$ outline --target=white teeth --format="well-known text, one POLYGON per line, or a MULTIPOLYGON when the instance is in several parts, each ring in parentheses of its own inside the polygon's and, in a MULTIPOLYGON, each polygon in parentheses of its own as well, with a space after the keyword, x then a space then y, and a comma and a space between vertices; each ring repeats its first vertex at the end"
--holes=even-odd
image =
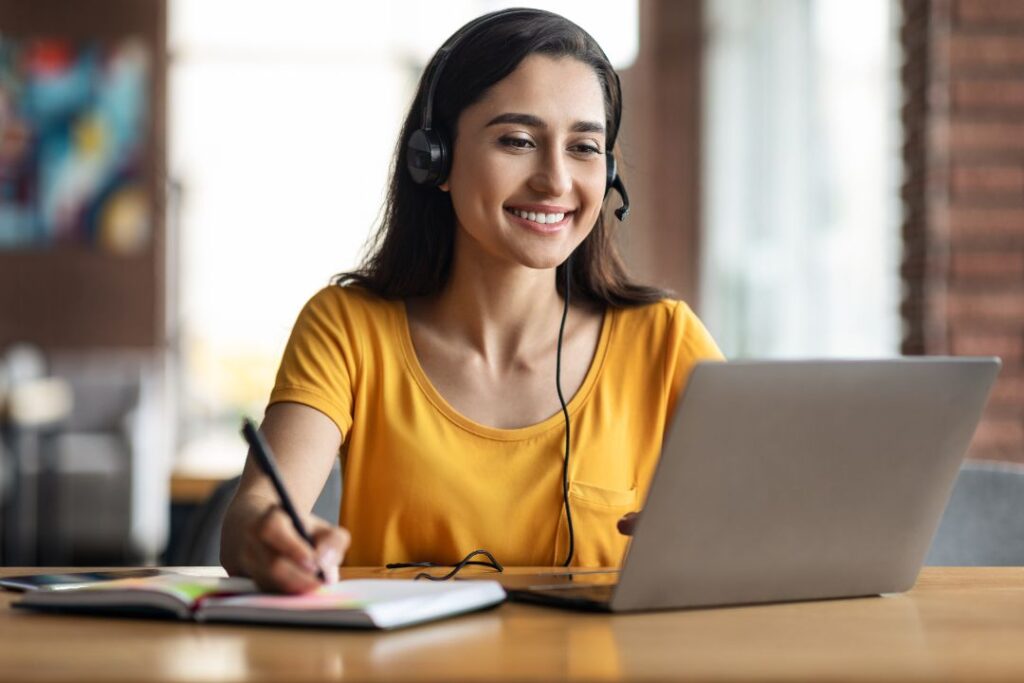
POLYGON ((524 211, 515 209, 511 209, 512 213, 522 218, 541 224, 552 224, 557 223, 563 220, 565 213, 554 213, 548 214, 524 211))

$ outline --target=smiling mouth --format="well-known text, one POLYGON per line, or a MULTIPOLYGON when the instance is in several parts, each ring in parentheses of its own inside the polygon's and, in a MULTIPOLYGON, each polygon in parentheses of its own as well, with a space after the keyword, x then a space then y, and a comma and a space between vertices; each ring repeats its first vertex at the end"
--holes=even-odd
POLYGON ((511 208, 506 207, 504 210, 522 223, 526 223, 531 228, 546 232, 556 230, 565 225, 568 221, 575 213, 575 211, 552 213, 531 212, 519 209, 511 208))

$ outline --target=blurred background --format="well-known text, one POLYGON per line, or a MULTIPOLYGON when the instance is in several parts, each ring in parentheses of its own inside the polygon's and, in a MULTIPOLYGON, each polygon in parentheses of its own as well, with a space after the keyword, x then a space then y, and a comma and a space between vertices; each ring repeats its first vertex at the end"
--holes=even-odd
POLYGON ((241 415, 262 416, 283 346, 299 309, 333 274, 354 267, 377 220, 398 131, 424 64, 455 28, 481 13, 513 5, 545 7, 568 16, 595 35, 621 73, 626 105, 618 159, 634 203, 619 240, 637 278, 672 289, 696 309, 729 357, 884 357, 905 354, 999 355, 1005 368, 969 453, 973 459, 1024 463, 1024 3, 1006 0, 565 0, 561 2, 265 0, 0 0, 0 565, 168 563, 215 490, 240 472, 246 450, 237 432, 241 415))

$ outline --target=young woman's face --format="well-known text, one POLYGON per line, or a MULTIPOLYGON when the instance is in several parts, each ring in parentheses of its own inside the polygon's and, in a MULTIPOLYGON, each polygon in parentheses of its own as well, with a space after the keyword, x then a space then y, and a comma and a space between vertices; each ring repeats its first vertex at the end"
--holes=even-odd
POLYGON ((604 98, 598 76, 589 65, 570 57, 554 58, 537 54, 525 58, 514 72, 490 88, 483 99, 463 111, 458 120, 451 173, 442 188, 450 192, 458 224, 458 239, 467 241, 462 246, 500 261, 538 269, 551 269, 563 262, 593 228, 602 204, 606 179, 604 98))

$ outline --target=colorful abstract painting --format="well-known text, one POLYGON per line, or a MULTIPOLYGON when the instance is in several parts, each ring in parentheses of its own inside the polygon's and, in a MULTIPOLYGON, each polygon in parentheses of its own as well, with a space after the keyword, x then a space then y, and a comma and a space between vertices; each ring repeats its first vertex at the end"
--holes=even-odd
POLYGON ((150 59, 142 41, 129 39, 110 44, 76 44, 53 38, 12 40, 0 34, 0 249, 35 249, 69 245, 83 245, 119 253, 134 253, 147 248, 151 235, 152 206, 143 166, 150 127, 150 59))

